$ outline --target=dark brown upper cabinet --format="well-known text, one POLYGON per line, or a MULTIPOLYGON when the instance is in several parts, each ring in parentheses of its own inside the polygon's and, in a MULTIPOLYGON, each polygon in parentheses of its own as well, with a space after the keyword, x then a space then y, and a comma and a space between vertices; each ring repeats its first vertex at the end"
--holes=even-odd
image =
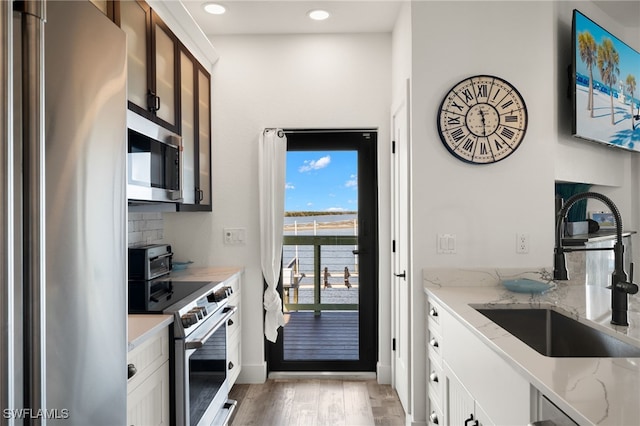
POLYGON ((179 112, 178 49, 179 41, 175 35, 154 11, 144 1, 121 1, 119 5, 120 26, 127 34, 128 76, 128 105, 129 109, 172 131, 179 133, 179 112))
POLYGON ((209 73, 191 54, 184 46, 180 45, 179 61, 180 67, 180 79, 181 131, 183 147, 183 202, 177 206, 179 211, 212 211, 211 171, 211 78, 209 73))

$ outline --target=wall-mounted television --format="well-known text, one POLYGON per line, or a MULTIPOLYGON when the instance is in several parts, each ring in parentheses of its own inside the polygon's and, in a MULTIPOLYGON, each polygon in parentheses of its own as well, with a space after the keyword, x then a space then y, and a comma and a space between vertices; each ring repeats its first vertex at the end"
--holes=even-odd
POLYGON ((640 54, 611 33, 588 18, 578 10, 574 10, 572 25, 572 61, 571 82, 573 105, 573 121, 572 131, 574 136, 612 146, 640 152, 640 58, 640 54))

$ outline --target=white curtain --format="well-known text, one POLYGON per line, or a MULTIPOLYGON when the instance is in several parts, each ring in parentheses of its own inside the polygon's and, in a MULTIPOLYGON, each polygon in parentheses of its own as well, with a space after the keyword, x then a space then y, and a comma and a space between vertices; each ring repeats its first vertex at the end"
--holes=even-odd
POLYGON ((264 327, 264 334, 269 341, 275 342, 278 336, 278 328, 284 325, 284 318, 281 298, 276 289, 281 269, 284 214, 285 173, 286 159, 286 137, 281 129, 265 129, 259 139, 259 174, 260 204, 260 231, 261 263, 263 275, 267 285, 264 295, 263 302, 266 313, 264 327))

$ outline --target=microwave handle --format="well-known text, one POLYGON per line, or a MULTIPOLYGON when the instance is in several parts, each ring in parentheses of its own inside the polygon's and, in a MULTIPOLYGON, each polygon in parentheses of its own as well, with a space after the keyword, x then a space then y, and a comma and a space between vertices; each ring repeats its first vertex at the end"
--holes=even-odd
POLYGON ((225 314, 202 338, 189 341, 185 342, 185 349, 197 349, 201 348, 212 335, 219 329, 221 325, 225 324, 228 319, 237 311, 237 306, 227 306, 225 309, 225 314))

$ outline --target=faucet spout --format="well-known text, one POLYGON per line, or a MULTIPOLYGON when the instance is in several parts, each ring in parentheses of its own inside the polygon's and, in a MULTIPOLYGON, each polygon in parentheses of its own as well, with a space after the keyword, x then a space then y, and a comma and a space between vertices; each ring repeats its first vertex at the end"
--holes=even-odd
POLYGON ((612 296, 611 303, 612 315, 611 324, 628 326, 628 294, 634 294, 638 292, 638 286, 633 283, 633 264, 631 268, 631 278, 627 282, 627 276, 624 270, 624 246, 622 240, 622 223, 621 216, 617 207, 607 196, 594 192, 587 192, 571 196, 559 211, 556 218, 556 229, 554 255, 554 280, 568 280, 568 273, 564 253, 570 249, 563 247, 562 241, 565 217, 571 207, 578 201, 589 198, 600 200, 609 208, 614 216, 616 228, 616 241, 614 245, 614 270, 611 277, 611 287, 612 296))

